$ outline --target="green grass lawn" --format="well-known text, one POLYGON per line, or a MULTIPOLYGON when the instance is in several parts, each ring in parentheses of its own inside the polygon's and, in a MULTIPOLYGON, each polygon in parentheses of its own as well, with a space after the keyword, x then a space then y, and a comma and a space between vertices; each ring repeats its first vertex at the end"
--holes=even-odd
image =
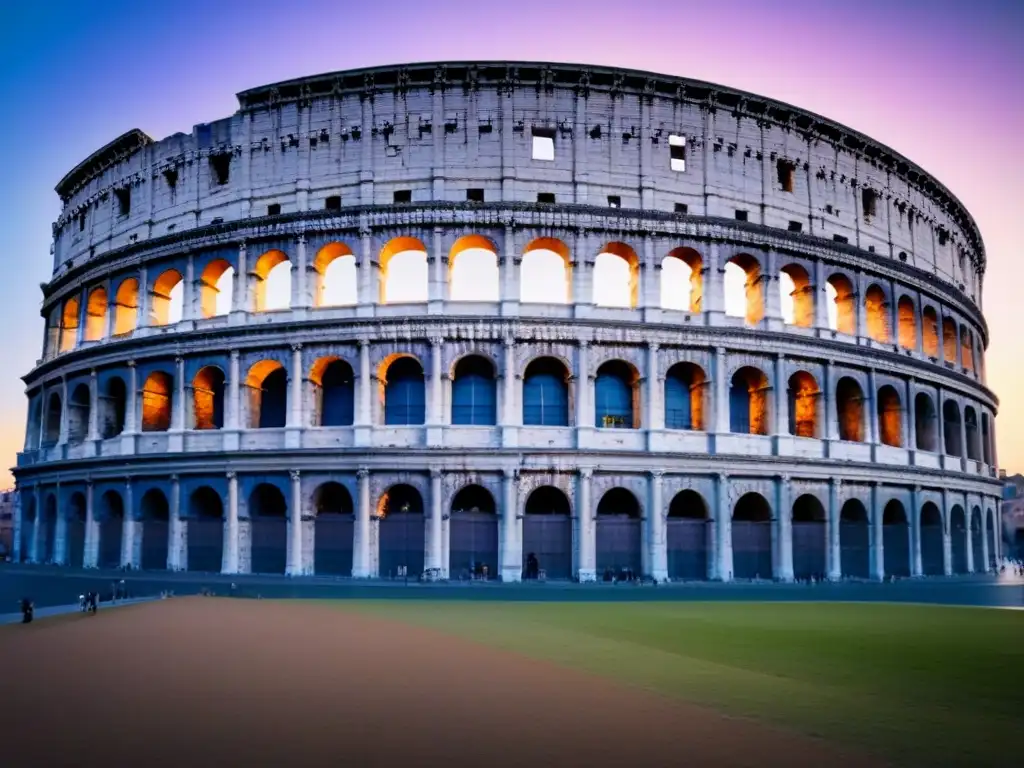
POLYGON ((907 765, 977 766, 1014 763, 1024 751, 1024 611, 904 605, 816 603, 537 603, 419 601, 350 601, 338 606, 428 627, 533 657, 592 672, 695 702, 728 714, 755 718, 849 745, 907 765))

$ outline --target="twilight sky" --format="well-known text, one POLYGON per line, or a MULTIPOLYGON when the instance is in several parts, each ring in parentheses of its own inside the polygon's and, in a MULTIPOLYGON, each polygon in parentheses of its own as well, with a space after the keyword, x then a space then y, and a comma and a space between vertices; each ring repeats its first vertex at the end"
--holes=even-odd
POLYGON ((50 277, 50 226, 60 211, 54 184, 84 157, 133 126, 158 139, 235 112, 237 91, 289 78, 349 68, 422 61, 473 59, 545 60, 631 67, 716 82, 789 102, 839 121, 894 148, 932 173, 966 205, 980 226, 989 253, 983 305, 989 324, 988 383, 1002 400, 997 423, 999 463, 1010 472, 1024 471, 1024 399, 1017 394, 1024 363, 1015 275, 1020 268, 1020 229, 1024 192, 1024 1, 1012 0, 594 0, 581 1, 401 0, 373 3, 320 0, 177 0, 171 3, 112 0, 50 0, 44 3, 0 2, 0 144, 6 152, 0 171, 0 256, 5 262, 0 288, 0 324, 7 338, 0 378, 0 488, 13 483, 6 469, 23 445, 26 407, 22 380, 40 354, 43 337, 39 285, 50 277))

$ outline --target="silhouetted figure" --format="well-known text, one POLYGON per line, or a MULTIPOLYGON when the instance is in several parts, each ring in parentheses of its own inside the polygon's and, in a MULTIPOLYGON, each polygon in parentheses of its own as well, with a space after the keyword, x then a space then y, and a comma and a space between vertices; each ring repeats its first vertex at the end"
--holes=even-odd
POLYGON ((539 561, 535 554, 536 553, 528 553, 526 564, 526 579, 531 580, 537 579, 539 575, 539 561))
POLYGON ((31 623, 34 616, 34 603, 28 598, 23 598, 21 601, 21 611, 23 615, 23 623, 31 623))

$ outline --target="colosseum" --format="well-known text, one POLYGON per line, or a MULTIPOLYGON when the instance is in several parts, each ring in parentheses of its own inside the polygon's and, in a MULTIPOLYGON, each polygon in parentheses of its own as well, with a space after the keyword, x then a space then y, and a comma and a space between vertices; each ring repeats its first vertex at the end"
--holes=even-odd
POLYGON ((1000 552, 994 394, 985 386, 986 324, 980 308, 986 256, 976 223, 955 196, 914 163, 866 136, 796 107, 702 81, 604 67, 537 63, 455 62, 383 67, 309 77, 241 92, 234 115, 158 141, 135 129, 119 137, 74 167, 55 187, 64 207, 53 227, 53 275, 43 287, 44 350, 26 381, 27 435, 16 469, 15 559, 75 566, 337 576, 601 580, 626 573, 661 581, 939 576, 992 570, 1000 552))

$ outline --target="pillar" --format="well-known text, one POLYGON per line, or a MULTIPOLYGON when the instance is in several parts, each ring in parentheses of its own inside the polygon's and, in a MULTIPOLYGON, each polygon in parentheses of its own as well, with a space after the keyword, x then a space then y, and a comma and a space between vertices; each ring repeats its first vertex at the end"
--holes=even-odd
POLYGON ((870 484, 870 513, 871 537, 869 563, 871 579, 880 581, 884 580, 884 549, 883 526, 883 511, 879 505, 878 482, 873 480, 870 484))
POLYGON ((916 416, 914 400, 914 380, 911 376, 906 382, 905 411, 907 417, 905 421, 906 427, 906 432, 904 444, 909 450, 917 450, 916 435, 916 416))
POLYGON ((55 488, 54 495, 56 506, 56 516, 54 532, 53 557, 54 564, 63 565, 67 563, 67 522, 62 504, 60 484, 58 483, 55 488))
POLYGON ((136 540, 138 538, 138 544, 141 545, 141 537, 139 537, 133 497, 133 486, 131 478, 126 478, 125 483, 124 503, 122 525, 122 543, 120 562, 121 566, 138 567, 136 555, 138 549, 136 540))
POLYGON ((791 481, 789 475, 782 475, 777 478, 777 492, 778 504, 776 514, 776 524, 773 529, 777 537, 777 543, 774 549, 777 553, 777 559, 774 564, 774 578, 784 582, 792 582, 794 578, 792 530, 792 520, 791 481))
POLYGON ((708 318, 707 325, 720 325, 724 314, 724 281, 720 266, 719 244, 712 240, 707 249, 707 256, 706 267, 703 271, 703 305, 708 318))
POLYGON ((42 491, 41 486, 37 483, 34 487, 34 497, 36 514, 33 522, 33 526, 31 548, 29 559, 30 563, 39 563, 43 554, 40 544, 42 529, 42 523, 44 511, 42 507, 42 491))
POLYGON ((439 447, 442 443, 443 406, 442 373, 442 355, 443 349, 441 337, 435 337, 430 339, 431 347, 430 359, 431 365, 429 395, 429 409, 427 415, 427 446, 432 447, 439 447))
POLYGON ((871 368, 868 372, 868 380, 867 407, 865 408, 868 428, 866 433, 868 437, 869 444, 876 445, 880 442, 879 437, 880 427, 878 419, 878 409, 877 405, 878 389, 875 369, 871 368))
POLYGON ((94 497, 94 486, 92 481, 87 481, 85 488, 86 507, 85 526, 85 537, 83 557, 83 568, 95 569, 98 564, 99 530, 99 526, 95 516, 94 497))
POLYGON ((175 379, 175 390, 172 402, 172 418, 169 432, 178 434, 169 437, 168 446, 168 451, 183 450, 183 438, 181 434, 185 428, 186 398, 185 373, 184 358, 178 355, 175 359, 176 366, 175 379))
POLYGON ((291 470, 289 474, 290 480, 290 492, 288 530, 288 552, 286 566, 286 575, 293 576, 302 575, 303 571, 302 553, 303 549, 302 524, 302 507, 301 474, 299 470, 291 470))
MULTIPOLYGON (((973 573, 980 569, 974 561, 973 544, 973 532, 972 528, 973 518, 973 512, 968 500, 965 498, 965 506, 966 524, 964 533, 965 537, 967 568, 968 573, 973 573)), ((947 523, 947 524, 951 530, 951 523, 947 523)), ((951 571, 945 574, 950 575, 951 571)))
POLYGON ((577 363, 575 400, 576 410, 575 419, 576 423, 578 444, 584 440, 582 430, 594 427, 594 412, 590 405, 589 345, 586 340, 579 340, 578 345, 578 359, 577 363))
POLYGON ((765 266, 758 278, 763 284, 764 325, 770 330, 781 331, 784 327, 781 305, 781 285, 779 275, 779 261, 777 252, 769 250, 765 255, 763 262, 765 266))
POLYGON ((167 562, 166 567, 168 571, 177 571, 186 570, 183 561, 187 556, 187 523, 181 518, 180 477, 174 473, 171 477, 171 497, 169 501, 169 528, 167 562))
POLYGON ((435 227, 428 256, 428 314, 440 314, 443 310, 443 304, 446 298, 447 291, 446 268, 448 264, 447 254, 444 253, 443 240, 443 230, 439 227, 435 227))
POLYGON ((591 502, 592 468, 579 468, 578 473, 578 482, 579 486, 578 505, 576 512, 577 526, 577 575, 580 582, 596 581, 596 565, 595 561, 596 533, 594 523, 594 512, 591 502))
POLYGON ((370 574, 370 513, 371 509, 370 496, 369 471, 365 468, 359 468, 357 472, 357 496, 356 515, 354 527, 353 558, 353 564, 352 577, 357 578, 368 578, 370 574))
POLYGON ((649 522, 649 539, 648 544, 650 551, 650 578, 659 583, 668 582, 667 561, 666 515, 664 508, 663 495, 663 470, 652 470, 649 474, 649 496, 650 500, 647 515, 649 522))
POLYGON ((304 375, 302 357, 302 345, 297 343, 291 346, 291 359, 288 382, 289 387, 288 398, 288 413, 286 423, 286 448, 297 448, 301 446, 302 431, 304 422, 303 417, 303 385, 304 375))
POLYGON ((194 270, 194 255, 190 252, 187 257, 185 273, 182 285, 182 321, 189 321, 194 320, 198 314, 196 310, 196 300, 197 296, 196 285, 194 270))
POLYGON ((230 470, 227 474, 228 488, 228 501, 224 526, 224 538, 222 564, 222 573, 229 574, 238 573, 239 561, 239 526, 238 503, 238 482, 237 473, 230 470))
POLYGON ((522 543, 519 536, 517 496, 517 471, 512 468, 504 468, 502 482, 502 514, 501 521, 502 529, 499 570, 501 582, 520 582, 522 577, 522 543))
POLYGON ((733 558, 731 536, 731 512, 728 501, 728 493, 729 479, 727 474, 719 473, 716 477, 716 545, 715 558, 717 562, 717 579, 724 582, 732 581, 733 575, 733 558))
POLYGON ((248 311, 250 306, 249 297, 249 288, 247 258, 247 247, 244 241, 239 244, 239 250, 236 269, 234 276, 234 282, 232 298, 231 314, 244 321, 244 316, 248 311))
POLYGON ((58 444, 61 445, 68 443, 69 431, 69 414, 68 391, 67 380, 66 376, 61 376, 61 412, 60 416, 58 444))
MULTIPOLYGON (((360 247, 358 268, 357 315, 361 317, 372 316, 375 304, 379 301, 379 294, 374 277, 374 261, 373 247, 370 229, 360 221, 360 247)), ((371 142, 364 142, 367 147, 371 142)))
POLYGON ((137 312, 136 329, 148 328, 151 324, 151 315, 150 317, 152 302, 147 267, 143 264, 140 268, 138 278, 137 312))
POLYGON ((834 363, 830 360, 826 363, 825 372, 824 393, 825 403, 825 439, 831 441, 838 440, 838 419, 836 405, 836 397, 835 388, 837 383, 834 363))
POLYGON ((436 467, 430 469, 430 515, 427 523, 426 548, 424 560, 425 568, 435 568, 441 570, 447 570, 447 563, 442 562, 443 547, 442 536, 443 501, 442 494, 442 471, 436 467))
POLYGON ((911 492, 911 504, 910 517, 911 575, 917 577, 921 576, 923 571, 922 563, 920 512, 920 500, 921 486, 914 486, 911 492))
POLYGON ((138 384, 136 364, 136 360, 130 360, 127 362, 129 377, 126 395, 125 420, 122 434, 126 436, 130 436, 138 433, 138 425, 137 421, 138 411, 137 403, 138 399, 138 384))
POLYGON ((96 441, 100 439, 99 424, 99 402, 98 379, 97 370, 94 368, 90 370, 89 390, 90 406, 87 430, 87 441, 96 441))
POLYGON ((356 447, 368 447, 372 441, 372 429, 373 419, 372 404, 374 379, 372 375, 370 360, 370 341, 361 337, 358 341, 359 358, 358 379, 356 389, 356 411, 354 420, 355 432, 354 438, 356 447))
POLYGON ((500 291, 501 315, 505 317, 518 315, 520 294, 517 276, 517 271, 520 261, 520 254, 517 253, 515 232, 511 226, 506 226, 504 231, 503 250, 500 263, 501 267, 501 284, 500 291))
POLYGON ((660 386, 661 378, 658 364, 659 344, 653 341, 648 343, 647 354, 646 386, 645 397, 646 403, 645 426, 648 432, 648 449, 651 450, 651 433, 664 428, 664 410, 660 402, 662 391, 660 386))
POLYGON ((724 434, 730 432, 728 380, 726 369, 726 351, 722 346, 714 349, 714 388, 715 427, 715 433, 724 434))
MULTIPOLYGON (((982 552, 983 564, 982 571, 986 573, 992 572, 989 548, 989 539, 988 530, 989 518, 988 511, 982 506, 982 516, 980 530, 982 538, 982 552)), ((984 504, 984 500, 981 502, 984 504)))
POLYGON ((814 305, 814 326, 821 336, 831 331, 828 320, 828 305, 827 282, 825 275, 825 266, 823 261, 819 259, 815 263, 814 277, 815 289, 813 294, 815 298, 814 305))
POLYGON ((775 417, 774 432, 776 436, 789 435, 789 410, 788 383, 786 377, 786 362, 785 355, 781 353, 776 356, 775 365, 775 381, 774 390, 775 417))
POLYGON ((521 420, 519 416, 521 412, 517 407, 517 391, 516 382, 517 378, 515 358, 515 338, 509 335, 503 341, 502 390, 502 411, 500 419, 502 430, 502 445, 507 448, 516 447, 518 440, 518 427, 521 420))
POLYGON ((832 581, 842 580, 841 545, 841 479, 833 477, 829 482, 829 503, 827 521, 827 565, 828 579, 832 581))
POLYGON ((291 306, 293 311, 301 311, 309 308, 311 304, 311 297, 308 284, 309 276, 309 263, 307 245, 307 237, 301 233, 296 239, 296 257, 292 269, 292 289, 291 306))

